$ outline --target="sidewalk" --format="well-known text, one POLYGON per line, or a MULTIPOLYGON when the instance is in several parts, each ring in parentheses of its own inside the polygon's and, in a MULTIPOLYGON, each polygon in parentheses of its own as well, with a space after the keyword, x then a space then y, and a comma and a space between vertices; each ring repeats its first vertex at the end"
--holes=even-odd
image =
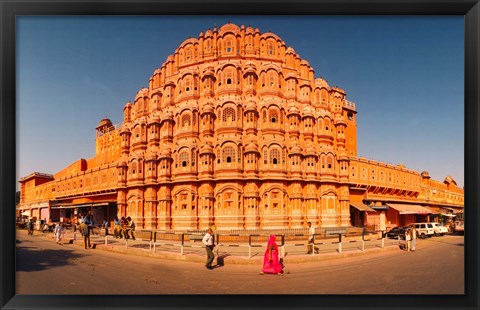
MULTIPOLYGON (((105 236, 91 235, 92 248, 84 251, 108 251, 118 253, 163 259, 192 262, 205 263, 205 250, 202 245, 201 241, 190 242, 185 245, 183 255, 182 255, 180 245, 172 244, 157 245, 154 252, 154 248, 149 241, 116 239, 112 236, 108 236, 107 243, 105 246, 105 236)), ((338 244, 324 244, 319 246, 320 250, 320 254, 306 254, 306 246, 297 244, 286 244, 284 260, 289 263, 298 263, 317 262, 348 257, 367 255, 373 253, 379 253, 387 251, 398 250, 398 241, 393 239, 384 239, 384 248, 381 247, 381 241, 375 240, 369 242, 365 242, 363 252, 361 242, 349 241, 342 243, 342 250, 340 254, 338 248, 338 244)), ((264 246, 251 248, 251 256, 249 259, 248 244, 235 245, 221 244, 215 248, 214 252, 216 256, 215 262, 219 264, 253 264, 258 265, 263 263, 264 246)), ((61 243, 71 245, 84 249, 83 237, 78 232, 74 233, 67 230, 61 243)), ((54 234, 49 232, 43 233, 35 230, 34 236, 54 241, 55 239, 54 234)), ((26 230, 17 230, 17 233, 27 233, 26 230)))

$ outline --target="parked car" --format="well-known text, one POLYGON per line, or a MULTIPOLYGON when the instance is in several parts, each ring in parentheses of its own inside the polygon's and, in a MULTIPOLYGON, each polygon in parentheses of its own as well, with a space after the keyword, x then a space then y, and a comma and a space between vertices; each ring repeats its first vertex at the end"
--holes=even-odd
POLYGON ((386 234, 388 238, 396 238, 400 237, 400 239, 405 239, 405 231, 409 228, 406 226, 398 226, 400 227, 395 227, 393 228, 389 231, 386 234))
POLYGON ((429 223, 426 222, 422 223, 413 223, 408 226, 415 226, 417 232, 417 236, 421 238, 432 237, 434 234, 434 230, 433 223, 429 223))
POLYGON ((437 236, 442 236, 449 231, 448 228, 436 222, 433 222, 432 224, 434 228, 434 235, 437 236))

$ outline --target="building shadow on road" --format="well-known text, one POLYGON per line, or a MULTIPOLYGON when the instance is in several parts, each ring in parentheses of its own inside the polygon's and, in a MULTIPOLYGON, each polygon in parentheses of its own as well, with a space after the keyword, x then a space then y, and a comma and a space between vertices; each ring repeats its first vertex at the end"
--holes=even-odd
POLYGON ((59 249, 52 250, 48 249, 42 249, 35 247, 29 247, 28 243, 17 240, 16 257, 16 272, 27 272, 40 271, 73 264, 77 260, 86 255, 75 253, 73 250, 62 248, 62 245, 58 245, 59 249))

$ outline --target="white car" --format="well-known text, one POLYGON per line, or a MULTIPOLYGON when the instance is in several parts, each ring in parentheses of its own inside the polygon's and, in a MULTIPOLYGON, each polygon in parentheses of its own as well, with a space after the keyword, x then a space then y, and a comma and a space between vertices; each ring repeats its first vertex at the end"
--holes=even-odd
POLYGON ((417 235, 418 237, 423 239, 427 237, 431 237, 435 234, 434 230, 433 225, 432 223, 422 222, 424 223, 415 223, 408 225, 411 226, 415 226, 416 232, 417 230, 417 235))
POLYGON ((446 233, 448 233, 448 228, 439 224, 440 223, 433 222, 434 232, 435 236, 442 236, 446 233))

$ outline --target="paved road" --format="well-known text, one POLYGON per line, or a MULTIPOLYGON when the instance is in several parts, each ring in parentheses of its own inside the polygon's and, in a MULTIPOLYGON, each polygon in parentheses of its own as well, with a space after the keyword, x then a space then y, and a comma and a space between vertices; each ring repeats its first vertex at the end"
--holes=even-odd
POLYGON ((17 294, 222 294, 464 294, 464 236, 443 236, 417 241, 417 252, 409 252, 396 250, 315 262, 288 264, 288 255, 285 260, 285 276, 258 275, 262 266, 226 264, 211 271, 205 269, 203 263, 168 260, 96 250, 87 250, 70 244, 58 245, 52 241, 39 236, 30 237, 23 233, 17 233, 17 269, 16 286, 17 294))

